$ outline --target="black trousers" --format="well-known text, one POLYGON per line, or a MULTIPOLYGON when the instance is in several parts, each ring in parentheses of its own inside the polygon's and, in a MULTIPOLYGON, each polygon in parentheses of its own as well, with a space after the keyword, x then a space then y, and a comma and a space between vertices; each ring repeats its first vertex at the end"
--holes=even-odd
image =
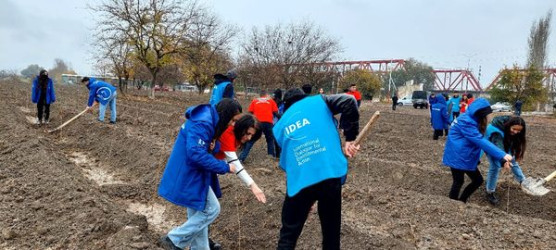
POLYGON ((448 135, 448 131, 450 130, 446 129, 442 130, 443 129, 437 130, 435 128, 433 135, 433 140, 438 140, 438 137, 441 136, 445 135, 446 136, 448 135))
POLYGON ((397 105, 398 104, 394 103, 392 105, 392 110, 396 110, 397 105))
POLYGON ((318 200, 318 213, 321 224, 322 236, 322 249, 329 250, 335 250, 340 249, 341 211, 341 178, 334 178, 328 179, 301 190, 299 193, 292 197, 286 195, 282 210, 282 226, 278 243, 277 249, 281 250, 286 249, 295 249, 296 243, 300 235, 308 215, 310 209, 314 202, 318 200))
POLYGON ((449 196, 451 199, 458 200, 465 202, 467 202, 468 198, 481 186, 484 180, 478 168, 474 171, 468 171, 451 168, 452 175, 453 179, 453 183, 450 192, 449 196), (465 173, 471 179, 471 183, 468 185, 466 187, 461 194, 461 197, 459 194, 460 190, 464 183, 464 177, 465 173))
MULTIPOLYGON (((47 104, 46 101, 46 96, 42 96, 39 99, 38 103, 37 101, 37 114, 39 121, 41 121, 44 113, 45 119, 45 120, 49 120, 50 108, 50 104, 47 104)), ((44 90, 43 92, 45 92, 44 90)))

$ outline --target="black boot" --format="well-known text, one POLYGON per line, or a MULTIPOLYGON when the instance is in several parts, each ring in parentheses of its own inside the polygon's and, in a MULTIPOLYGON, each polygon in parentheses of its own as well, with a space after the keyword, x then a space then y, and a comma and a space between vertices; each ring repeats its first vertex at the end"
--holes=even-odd
POLYGON ((220 244, 219 243, 214 241, 210 238, 209 239, 209 246, 210 250, 220 250, 222 249, 220 244))
POLYGON ((495 192, 487 192, 486 195, 487 199, 492 205, 497 206, 499 204, 499 200, 495 192))

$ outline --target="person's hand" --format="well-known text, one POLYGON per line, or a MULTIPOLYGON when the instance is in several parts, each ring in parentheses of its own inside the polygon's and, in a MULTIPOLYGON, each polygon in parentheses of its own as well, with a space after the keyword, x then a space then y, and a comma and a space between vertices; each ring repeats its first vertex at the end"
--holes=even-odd
POLYGON ((92 106, 87 106, 86 109, 88 113, 92 113, 93 111, 92 106))
POLYGON ((215 145, 215 140, 213 140, 210 145, 209 148, 210 151, 213 151, 215 147, 216 143, 215 145))
POLYGON ((505 172, 506 172, 510 170, 513 158, 511 155, 507 154, 504 157, 505 162, 503 166, 504 173, 505 172))
POLYGON ((506 161, 503 166, 503 172, 508 172, 510 170, 511 166, 511 162, 507 161, 506 161))
POLYGON ((266 203, 266 199, 265 195, 262 190, 258 187, 256 183, 252 183, 250 187, 252 192, 255 196, 259 202, 264 203, 266 203))
POLYGON ((229 164, 230 171, 228 172, 233 173, 237 172, 236 171, 236 166, 233 164, 229 164))
POLYGON ((349 157, 353 157, 356 155, 360 148, 360 145, 354 145, 356 144, 352 141, 346 141, 344 145, 344 153, 349 157))

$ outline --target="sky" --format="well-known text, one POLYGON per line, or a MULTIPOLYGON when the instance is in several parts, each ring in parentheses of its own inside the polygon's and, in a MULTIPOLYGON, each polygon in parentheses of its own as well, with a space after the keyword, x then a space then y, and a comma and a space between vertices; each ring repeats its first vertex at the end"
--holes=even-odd
MULTIPOLYGON (((339 40, 343 51, 338 57, 339 61, 346 61, 414 58, 430 65, 436 69, 464 69, 469 67, 484 87, 488 85, 502 68, 516 64, 523 65, 527 57, 527 41, 532 24, 552 9, 556 9, 556 0, 391 0, 385 1, 365 0, 290 0, 272 1, 250 0, 199 0, 199 2, 220 17, 224 22, 235 25, 242 31, 233 42, 238 45, 253 27, 310 21, 324 29, 328 35, 339 40)), ((99 1, 83 0, 0 0, 0 69, 20 71, 33 63, 48 69, 53 67, 55 58, 62 58, 79 74, 85 75, 94 74, 91 42, 95 39, 92 33, 95 23, 94 14, 86 7, 99 1)), ((553 17, 548 53, 548 65, 556 68, 556 25, 553 17)), ((233 46, 236 55, 240 46, 233 46)))

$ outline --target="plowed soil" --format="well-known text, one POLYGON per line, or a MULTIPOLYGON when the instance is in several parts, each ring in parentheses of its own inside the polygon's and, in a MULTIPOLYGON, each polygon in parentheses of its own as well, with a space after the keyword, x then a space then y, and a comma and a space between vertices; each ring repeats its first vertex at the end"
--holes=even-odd
MULTIPOLYGON (((0 82, 0 203, 0 249, 159 249, 157 239, 170 229, 186 221, 186 209, 172 205, 156 195, 157 187, 180 125, 184 122, 183 113, 186 107, 208 101, 208 96, 186 93, 163 92, 154 100, 147 98, 146 93, 131 90, 125 95, 120 93, 117 101, 118 121, 116 125, 96 122, 97 114, 86 114, 56 133, 47 132, 82 111, 86 107, 87 91, 84 86, 56 86, 58 101, 51 106, 51 124, 43 126, 33 125, 37 108, 30 101, 30 83, 0 82)), ((433 141, 427 110, 402 107, 393 112, 387 104, 366 103, 361 107, 362 125, 377 109, 383 113, 356 158, 351 159, 348 180, 343 189, 342 249, 551 249, 556 243, 556 193, 552 192, 542 197, 532 197, 523 193, 510 174, 501 175, 498 191, 501 201, 499 206, 493 207, 484 199, 484 187, 475 193, 468 204, 450 200, 447 196, 451 183, 451 176, 448 168, 442 166, 441 161, 445 139, 433 141)), ((256 144, 245 166, 267 196, 268 204, 260 204, 235 176, 220 176, 223 192, 221 201, 222 212, 211 228, 211 237, 220 242, 225 249, 275 249, 280 226, 280 213, 285 191, 285 177, 275 160, 267 158, 264 139, 256 144)), ((556 122, 553 118, 527 116, 528 147, 522 166, 527 176, 544 177, 556 169, 556 122)), ((320 226, 317 213, 311 215, 298 242, 298 249, 321 249, 320 226)), ((480 168, 485 178, 488 167, 484 158, 480 168)), ((548 182, 547 187, 555 188, 554 182, 548 182)), ((245 109, 249 101, 242 100, 245 109)))

